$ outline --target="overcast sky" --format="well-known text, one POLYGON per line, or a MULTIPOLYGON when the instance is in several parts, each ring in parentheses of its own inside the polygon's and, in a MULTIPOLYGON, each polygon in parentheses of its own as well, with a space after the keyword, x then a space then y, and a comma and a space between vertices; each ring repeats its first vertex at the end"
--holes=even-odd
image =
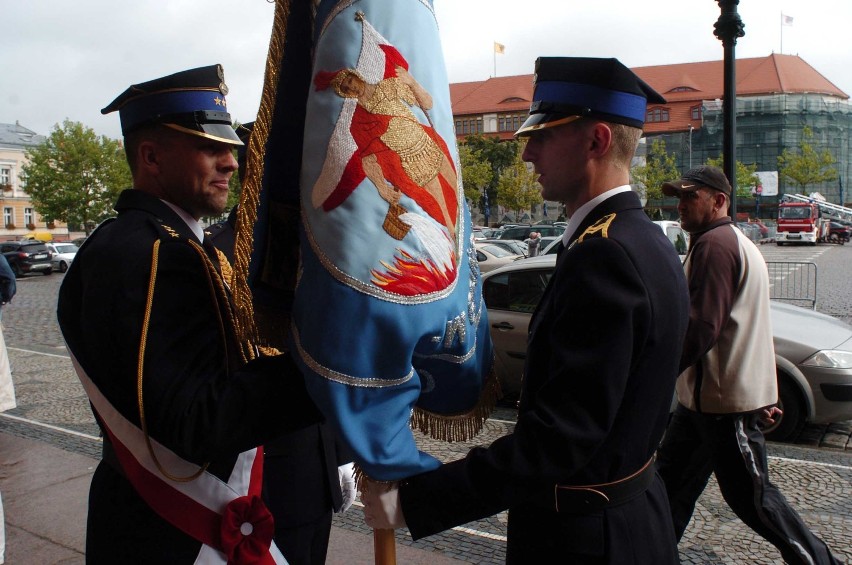
MULTIPOLYGON (((45 136, 66 118, 81 122, 103 136, 121 137, 117 115, 102 116, 99 111, 129 85, 198 66, 222 63, 229 88, 228 105, 233 119, 243 122, 255 120, 275 6, 265 0, 149 0, 134 3, 123 0, 27 0, 3 2, 3 29, 0 33, 0 123, 18 123, 45 136)), ((533 60, 539 55, 616 57, 630 67, 723 59, 722 44, 712 33, 721 10, 715 0, 592 0, 434 0, 450 82, 482 80, 495 75, 494 41, 505 45, 505 54, 496 56, 496 74, 502 76, 533 73, 533 60)), ((852 94, 852 57, 848 48, 852 11, 852 0, 741 0, 738 9, 747 32, 736 45, 737 58, 763 57, 773 53, 797 54, 847 94, 852 94), (781 13, 793 19, 792 25, 781 27, 781 13)))

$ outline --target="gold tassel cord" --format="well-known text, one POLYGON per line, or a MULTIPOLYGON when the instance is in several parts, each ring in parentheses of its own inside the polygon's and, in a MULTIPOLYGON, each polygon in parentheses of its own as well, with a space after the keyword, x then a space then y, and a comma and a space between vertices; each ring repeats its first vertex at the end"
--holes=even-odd
MULTIPOLYGON (((163 476, 175 482, 191 482, 205 472, 210 464, 206 463, 190 476, 180 477, 173 475, 164 468, 154 452, 149 433, 145 414, 143 389, 144 361, 147 344, 147 339, 157 277, 160 241, 153 243, 152 264, 138 359, 137 388, 137 401, 141 427, 148 451, 156 467, 163 476)), ((212 302, 225 305, 228 320, 235 333, 239 336, 238 321, 231 307, 224 279, 217 270, 215 265, 205 251, 203 247, 194 241, 189 241, 198 254, 207 272, 208 284, 212 302)), ((221 313, 217 307, 218 318, 224 358, 223 362, 225 367, 229 366, 226 325, 221 313)), ((243 364, 255 357, 255 349, 250 341, 237 340, 243 364)), ((220 266, 225 274, 227 268, 220 266)), ((227 265, 227 259, 223 262, 227 265)))
POLYGON ((478 402, 471 410, 463 414, 451 415, 445 415, 439 414, 415 407, 412 414, 411 421, 412 428, 417 429, 435 439, 450 442, 467 441, 473 438, 482 430, 484 423, 493 411, 497 401, 503 395, 494 371, 491 371, 484 384, 482 393, 478 402))
POLYGON ((163 476, 175 482, 191 482, 205 472, 210 463, 206 463, 191 475, 184 477, 175 476, 166 471, 154 453, 147 427, 147 421, 145 416, 143 390, 144 360, 147 343, 147 339, 157 275, 160 241, 158 240, 154 242, 152 258, 152 265, 140 344, 138 360, 137 385, 137 399, 141 430, 142 430, 148 451, 157 468, 163 476))
MULTIPOLYGON (((226 282, 233 277, 232 269, 223 253, 217 249, 217 257, 222 274, 221 277, 215 265, 202 246, 194 241, 189 241, 199 254, 206 267, 211 288, 211 293, 214 304, 218 302, 225 306, 230 328, 233 330, 239 349, 242 365, 256 358, 255 349, 251 341, 239 338, 247 331, 240 327, 241 321, 232 307, 228 291, 226 287, 226 282)), ((227 357, 228 348, 226 340, 227 330, 220 312, 216 309, 219 316, 220 334, 222 338, 222 346, 225 354, 224 367, 230 366, 227 357)))
POLYGON ((234 272, 232 291, 241 333, 237 336, 240 342, 262 343, 254 318, 253 298, 248 283, 249 263, 253 248, 253 229, 257 219, 263 168, 263 159, 273 115, 279 78, 279 65, 284 55, 284 51, 291 0, 277 0, 265 71, 264 83, 259 110, 249 142, 247 150, 246 174, 241 193, 235 229, 234 272))

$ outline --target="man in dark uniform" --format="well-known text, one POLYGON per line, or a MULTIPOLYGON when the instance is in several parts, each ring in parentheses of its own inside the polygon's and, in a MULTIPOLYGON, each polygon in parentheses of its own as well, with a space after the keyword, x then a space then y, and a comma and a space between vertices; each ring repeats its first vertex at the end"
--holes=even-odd
POLYGON ((260 500, 262 456, 256 446, 281 434, 317 421, 319 416, 289 355, 261 356, 253 344, 239 336, 229 290, 222 277, 215 248, 204 240, 199 218, 223 213, 230 178, 237 168, 232 149, 241 144, 232 127, 225 100, 226 88, 221 66, 215 65, 182 72, 130 87, 101 112, 119 111, 134 186, 120 195, 115 207, 119 217, 103 223, 81 248, 60 289, 58 307, 59 324, 104 436, 104 455, 92 479, 89 500, 86 550, 88 563, 236 563, 263 556, 284 562, 272 541, 272 518, 260 500))
MULTIPOLYGON (((290 565, 321 565, 325 563, 334 512, 342 512, 350 507, 355 497, 354 471, 351 456, 343 455, 346 451, 342 444, 335 441, 334 432, 326 422, 319 422, 280 436, 264 445, 263 499, 275 519, 275 542, 290 565)), ((235 205, 225 222, 210 226, 205 232, 208 238, 224 255, 222 272, 229 272, 234 262, 235 232, 237 209, 235 205)), ((251 122, 237 127, 237 133, 244 144, 236 149, 240 183, 244 179, 246 167, 246 151, 253 126, 251 122)), ((285 344, 273 344, 283 350, 285 344)))
POLYGON ((652 459, 667 422, 687 318, 687 291, 679 260, 672 245, 644 213, 638 197, 629 187, 629 166, 642 132, 647 101, 662 104, 663 98, 615 59, 539 58, 536 64, 536 87, 529 117, 516 135, 528 138, 523 158, 534 164, 545 200, 563 202, 570 217, 555 270, 530 323, 527 358, 515 432, 438 469, 401 481, 397 490, 368 484, 364 500, 367 523, 373 527, 408 527, 415 539, 509 508, 507 563, 677 563, 678 557, 664 486, 655 471, 652 459))

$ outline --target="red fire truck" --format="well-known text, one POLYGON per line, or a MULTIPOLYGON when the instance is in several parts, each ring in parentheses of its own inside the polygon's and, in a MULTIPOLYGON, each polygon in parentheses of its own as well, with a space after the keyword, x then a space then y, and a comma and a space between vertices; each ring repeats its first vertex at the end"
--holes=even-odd
POLYGON ((806 243, 812 245, 822 242, 828 241, 830 234, 830 222, 828 218, 823 218, 820 209, 821 202, 811 198, 800 200, 786 200, 779 203, 778 212, 776 242, 779 246, 788 243, 806 243))

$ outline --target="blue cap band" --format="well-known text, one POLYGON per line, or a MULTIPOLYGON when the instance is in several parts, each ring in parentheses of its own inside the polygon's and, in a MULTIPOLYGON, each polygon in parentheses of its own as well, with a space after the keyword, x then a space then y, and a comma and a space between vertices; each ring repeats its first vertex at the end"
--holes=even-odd
POLYGON ((186 113, 192 113, 198 111, 207 111, 227 112, 225 97, 219 91, 209 90, 187 90, 179 91, 162 92, 138 97, 130 100, 121 107, 119 111, 121 124, 123 133, 135 126, 161 116, 186 113))
POLYGON ((644 123, 645 119, 647 101, 645 97, 586 84, 572 83, 557 81, 544 81, 536 83, 534 100, 559 104, 568 104, 588 108, 594 112, 618 116, 644 123))

